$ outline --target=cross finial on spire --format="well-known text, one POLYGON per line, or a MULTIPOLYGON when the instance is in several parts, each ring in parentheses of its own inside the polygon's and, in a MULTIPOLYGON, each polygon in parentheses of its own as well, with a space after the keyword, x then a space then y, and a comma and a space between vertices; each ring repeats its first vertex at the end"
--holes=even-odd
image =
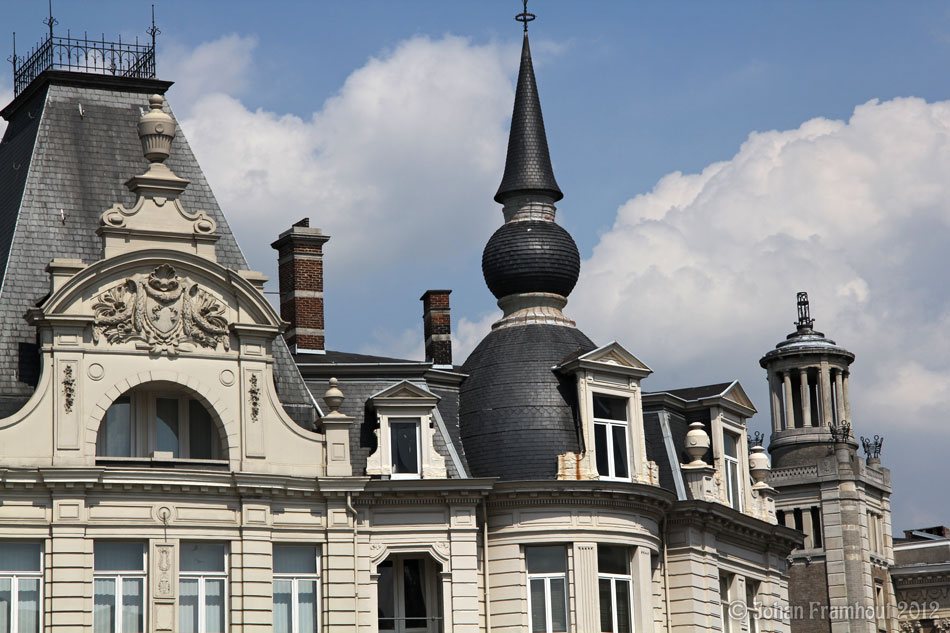
POLYGON ((528 29, 528 22, 532 21, 537 18, 534 14, 527 12, 527 4, 528 0, 523 0, 523 12, 515 16, 516 20, 523 23, 524 27, 524 33, 527 33, 528 29))

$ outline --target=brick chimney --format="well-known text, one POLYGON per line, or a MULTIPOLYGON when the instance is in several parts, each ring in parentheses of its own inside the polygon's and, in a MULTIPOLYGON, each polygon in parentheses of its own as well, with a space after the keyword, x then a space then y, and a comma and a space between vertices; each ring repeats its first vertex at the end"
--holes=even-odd
POLYGON ((427 290, 420 299, 423 303, 424 336, 425 342, 425 359, 432 362, 436 366, 452 366, 451 324, 449 298, 451 290, 427 290))
POLYGON ((304 218, 282 234, 270 245, 278 251, 278 269, 281 318, 291 324, 284 335, 292 353, 321 353, 325 352, 322 247, 331 237, 322 233, 321 229, 309 227, 309 218, 304 218))

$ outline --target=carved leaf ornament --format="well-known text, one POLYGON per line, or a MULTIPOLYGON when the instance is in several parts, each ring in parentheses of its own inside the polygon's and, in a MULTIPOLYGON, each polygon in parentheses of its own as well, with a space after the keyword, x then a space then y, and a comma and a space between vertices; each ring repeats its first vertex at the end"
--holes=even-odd
POLYGON ((220 344, 226 352, 229 348, 228 323, 226 316, 226 308, 219 300, 196 284, 179 276, 170 264, 162 264, 147 275, 135 275, 101 293, 93 305, 95 316, 93 338, 96 343, 103 337, 110 343, 141 342, 153 353, 175 355, 182 351, 191 351, 197 346, 214 349, 220 344))

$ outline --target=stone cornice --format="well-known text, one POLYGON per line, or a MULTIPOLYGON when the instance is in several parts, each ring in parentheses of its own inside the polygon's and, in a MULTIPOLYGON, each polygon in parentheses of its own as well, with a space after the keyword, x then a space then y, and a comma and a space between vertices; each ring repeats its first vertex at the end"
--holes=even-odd
POLYGON ((721 537, 745 543, 752 542, 768 548, 785 558, 794 549, 800 547, 804 537, 797 531, 787 527, 769 523, 742 513, 722 504, 697 500, 679 501, 667 515, 668 527, 691 527, 718 532, 721 537))
POLYGON ((489 510, 517 507, 547 505, 595 506, 622 508, 647 513, 658 519, 673 506, 676 499, 674 495, 665 489, 650 485, 618 482, 584 481, 564 481, 500 482, 494 486, 488 500, 489 510))

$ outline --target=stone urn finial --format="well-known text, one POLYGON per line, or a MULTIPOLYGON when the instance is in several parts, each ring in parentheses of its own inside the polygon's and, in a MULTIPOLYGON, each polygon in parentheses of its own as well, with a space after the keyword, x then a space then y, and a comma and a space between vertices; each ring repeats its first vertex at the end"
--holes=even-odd
POLYGON ((765 448, 757 445, 751 448, 751 452, 749 458, 749 463, 750 475, 754 481, 756 486, 765 482, 770 473, 770 465, 769 460, 765 452, 765 448))
POLYGON ((339 414, 338 410, 345 398, 343 393, 338 387, 338 378, 330 378, 329 383, 329 387, 322 398, 327 405, 331 414, 339 414))
POLYGON ((704 428, 704 424, 699 421, 690 423, 690 429, 686 436, 686 451, 692 460, 688 466, 708 466, 702 459, 710 446, 710 439, 704 428))
POLYGON ((163 95, 154 94, 149 97, 149 110, 140 119, 138 125, 138 134, 142 144, 144 156, 152 163, 162 163, 170 154, 172 141, 176 133, 176 124, 173 118, 163 111, 164 100, 163 95))

